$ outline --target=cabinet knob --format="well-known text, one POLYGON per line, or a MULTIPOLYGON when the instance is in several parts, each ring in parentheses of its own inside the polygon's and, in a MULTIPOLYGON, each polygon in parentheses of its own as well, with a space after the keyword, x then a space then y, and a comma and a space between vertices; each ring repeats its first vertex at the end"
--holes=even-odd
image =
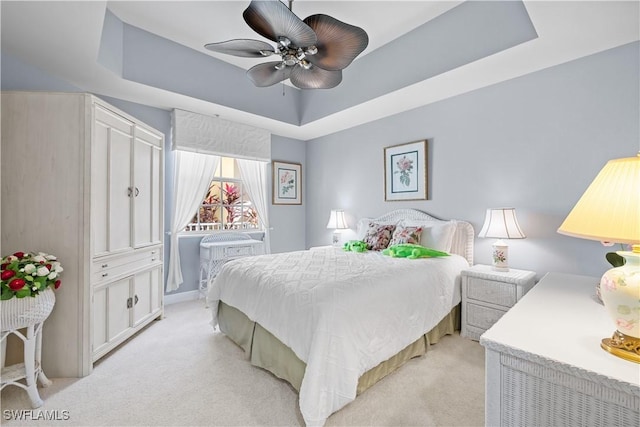
POLYGON ((157 258, 153 257, 152 256, 151 261, 155 261, 156 259, 157 258))
POLYGON ((101 267, 104 268, 108 267, 108 264, 105 263, 104 265, 103 263, 101 267))
POLYGON ((102 277, 107 277, 108 275, 108 273, 104 272, 106 273, 102 273, 102 277))

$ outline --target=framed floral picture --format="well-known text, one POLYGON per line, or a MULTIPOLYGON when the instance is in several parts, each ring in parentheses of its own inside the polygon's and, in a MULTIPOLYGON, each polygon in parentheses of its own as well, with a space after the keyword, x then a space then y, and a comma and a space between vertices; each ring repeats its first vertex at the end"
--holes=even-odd
POLYGON ((384 151, 385 187, 385 201, 426 200, 428 196, 427 187, 427 140, 386 147, 384 151))
POLYGON ((302 168, 301 164, 276 161, 273 161, 273 205, 298 205, 302 204, 302 168))

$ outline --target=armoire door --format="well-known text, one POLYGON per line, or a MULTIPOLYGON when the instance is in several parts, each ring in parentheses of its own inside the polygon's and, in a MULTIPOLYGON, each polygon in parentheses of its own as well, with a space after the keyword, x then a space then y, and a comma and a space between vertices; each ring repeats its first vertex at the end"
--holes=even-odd
POLYGON ((95 287, 93 294, 92 314, 93 334, 93 338, 92 342, 94 355, 102 352, 103 348, 109 348, 111 343, 115 341, 121 341, 123 335, 127 333, 132 324, 131 310, 132 306, 131 290, 134 285, 134 276, 129 276, 104 286, 95 287))
POLYGON ((133 213, 134 247, 140 247, 148 245, 161 243, 162 196, 161 192, 162 186, 162 173, 161 168, 162 164, 161 137, 136 126, 133 153, 134 194, 133 213))
POLYGON ((134 276, 134 293, 133 298, 134 304, 133 308, 134 312, 133 326, 135 327, 158 309, 155 297, 156 293, 154 288, 158 287, 159 272, 161 272, 161 267, 159 266, 158 268, 138 273, 134 276))
POLYGON ((91 168, 91 203, 94 256, 122 251, 131 248, 132 244, 131 233, 131 202, 135 196, 135 190, 132 185, 131 164, 131 156, 134 124, 121 116, 95 104, 95 115, 94 138, 92 145, 91 168))

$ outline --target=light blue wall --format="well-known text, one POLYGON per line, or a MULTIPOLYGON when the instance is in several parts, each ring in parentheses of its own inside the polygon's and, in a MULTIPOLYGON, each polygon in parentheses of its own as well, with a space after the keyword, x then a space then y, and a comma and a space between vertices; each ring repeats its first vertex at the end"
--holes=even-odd
MULTIPOLYGON (((350 226, 354 229, 358 218, 378 216, 396 208, 417 208, 443 218, 456 218, 470 221, 478 233, 487 207, 514 206, 527 239, 509 241, 512 267, 533 270, 540 275, 554 271, 600 276, 608 266, 603 255, 609 250, 597 242, 578 239, 557 234, 556 230, 603 165, 612 158, 635 156, 639 149, 640 133, 639 43, 634 43, 571 62, 311 141, 307 145, 307 192, 312 195, 306 205, 307 247, 327 243, 332 232, 325 227, 330 208, 345 208, 350 226), (429 200, 416 202, 385 202, 383 191, 383 147, 426 139, 429 145, 429 200)), ((490 264, 490 239, 476 239, 476 263, 490 264)))
MULTIPOLYGON (((305 225, 306 219, 306 206, 313 195, 307 192, 308 187, 306 180, 306 145, 299 140, 273 135, 272 140, 271 155, 273 160, 296 163, 300 163, 302 167, 302 205, 270 205, 271 244, 272 252, 285 252, 305 249, 306 245, 305 225)), ((272 198, 272 188, 270 188, 270 198, 272 198)), ((272 182, 270 177, 269 182, 272 182)))

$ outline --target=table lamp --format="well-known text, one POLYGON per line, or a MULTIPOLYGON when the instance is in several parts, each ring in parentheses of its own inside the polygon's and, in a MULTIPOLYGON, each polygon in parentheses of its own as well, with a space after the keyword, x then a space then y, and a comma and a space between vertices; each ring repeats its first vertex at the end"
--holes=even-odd
POLYGON ((486 210, 484 224, 478 236, 479 237, 495 238, 499 239, 492 245, 492 265, 494 270, 499 271, 509 271, 508 262, 508 244, 501 239, 520 239, 526 237, 520 228, 516 216, 514 208, 491 208, 486 210))
POLYGON ((344 214, 344 210, 331 210, 330 217, 326 227, 329 229, 335 229, 332 239, 332 243, 334 246, 339 245, 340 239, 340 234, 339 230, 348 228, 346 220, 344 214))
POLYGON ((625 260, 625 265, 605 271, 600 282, 600 290, 603 303, 617 328, 612 337, 603 339, 600 346, 605 350, 624 359, 640 363, 640 153, 635 157, 610 160, 599 173, 573 208, 558 230, 559 233, 575 237, 606 242, 623 243, 632 244, 632 251, 617 251, 625 260))

